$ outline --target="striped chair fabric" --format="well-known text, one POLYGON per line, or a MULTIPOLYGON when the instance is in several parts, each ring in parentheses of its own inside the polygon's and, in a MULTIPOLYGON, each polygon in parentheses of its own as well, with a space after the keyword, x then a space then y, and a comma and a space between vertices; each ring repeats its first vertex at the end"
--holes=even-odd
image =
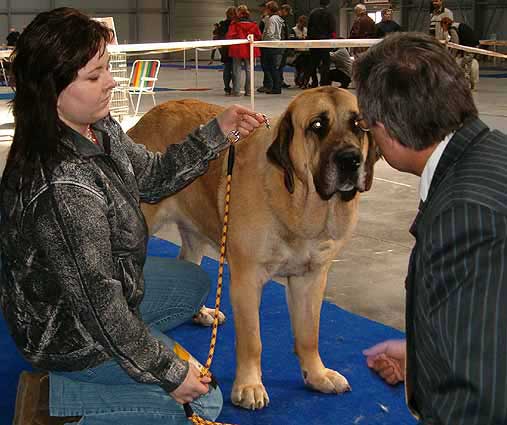
POLYGON ((154 94, 155 85, 158 78, 158 74, 160 67, 160 60, 136 60, 133 64, 130 77, 129 86, 129 93, 131 104, 135 111, 135 115, 137 115, 139 108, 142 94, 150 94, 152 97, 154 105, 156 105, 154 94), (133 93, 138 95, 137 102, 135 108, 132 98, 133 93))

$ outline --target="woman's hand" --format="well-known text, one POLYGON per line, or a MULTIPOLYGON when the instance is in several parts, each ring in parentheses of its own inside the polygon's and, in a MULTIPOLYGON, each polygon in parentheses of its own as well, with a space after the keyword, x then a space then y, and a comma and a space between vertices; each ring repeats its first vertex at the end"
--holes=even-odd
POLYGON ((211 382, 211 378, 207 376, 200 378, 200 373, 197 367, 191 363, 189 363, 189 369, 186 377, 182 384, 169 394, 177 402, 181 404, 189 403, 202 395, 207 393, 209 389, 209 383, 211 382))
POLYGON ((242 138, 246 137, 254 130, 262 124, 266 122, 265 116, 259 113, 253 111, 240 105, 232 105, 216 117, 219 126, 224 135, 227 136, 232 131, 237 130, 242 138))

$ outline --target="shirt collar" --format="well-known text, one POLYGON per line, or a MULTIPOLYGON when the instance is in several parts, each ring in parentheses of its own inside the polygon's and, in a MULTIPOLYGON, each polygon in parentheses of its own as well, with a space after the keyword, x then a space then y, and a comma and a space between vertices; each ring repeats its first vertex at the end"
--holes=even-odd
POLYGON ((452 132, 445 137, 438 145, 429 158, 422 172, 420 181, 419 192, 420 199, 424 202, 426 201, 433 177, 438 164, 446 147, 453 136, 454 136, 455 132, 452 132))

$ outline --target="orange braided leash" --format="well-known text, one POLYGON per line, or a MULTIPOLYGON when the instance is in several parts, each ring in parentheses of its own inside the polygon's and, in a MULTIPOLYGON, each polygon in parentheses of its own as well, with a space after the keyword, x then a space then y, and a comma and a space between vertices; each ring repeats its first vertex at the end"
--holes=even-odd
MULTIPOLYGON (((223 273, 225 260, 229 210, 233 164, 235 151, 234 144, 239 138, 237 135, 237 140, 231 141, 231 145, 229 149, 226 189, 222 232, 220 246, 219 266, 217 284, 216 297, 210 344, 208 356, 205 364, 201 370, 201 377, 210 375, 210 368, 213 358, 215 350, 218 329, 219 315, 223 282, 223 273)), ((183 405, 188 418, 194 425, 233 425, 231 424, 209 421, 195 414, 192 410, 189 404, 183 405)))

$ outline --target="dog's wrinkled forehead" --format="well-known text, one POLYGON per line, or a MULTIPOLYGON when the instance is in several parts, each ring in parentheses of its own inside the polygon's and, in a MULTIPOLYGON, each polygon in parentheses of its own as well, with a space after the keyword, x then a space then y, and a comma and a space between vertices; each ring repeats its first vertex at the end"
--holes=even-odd
POLYGON ((297 127, 306 132, 313 131, 323 137, 332 129, 336 131, 344 130, 345 131, 353 129, 355 119, 359 116, 359 112, 357 102, 355 96, 344 90, 328 87, 317 90, 307 96, 298 96, 292 103, 289 108, 292 118, 292 123, 296 130, 297 127))

